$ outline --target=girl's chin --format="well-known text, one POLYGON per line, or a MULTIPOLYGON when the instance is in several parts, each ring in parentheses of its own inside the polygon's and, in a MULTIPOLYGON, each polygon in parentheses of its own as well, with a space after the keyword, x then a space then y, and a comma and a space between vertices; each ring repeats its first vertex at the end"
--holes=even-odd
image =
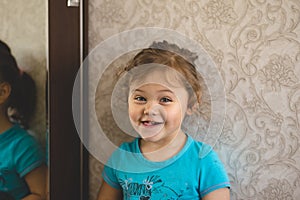
POLYGON ((152 133, 154 132, 151 133, 147 132, 149 133, 141 132, 143 133, 140 132, 139 134, 143 140, 148 141, 156 140, 154 139, 161 133, 159 132, 152 133))
POLYGON ((148 139, 154 138, 159 135, 164 127, 163 125, 157 125, 155 126, 142 126, 136 127, 136 130, 141 137, 142 138, 145 140, 149 140, 148 139))

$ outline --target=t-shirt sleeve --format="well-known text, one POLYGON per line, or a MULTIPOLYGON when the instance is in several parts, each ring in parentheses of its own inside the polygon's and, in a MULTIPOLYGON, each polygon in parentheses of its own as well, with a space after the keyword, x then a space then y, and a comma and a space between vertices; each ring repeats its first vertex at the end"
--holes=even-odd
POLYGON ((106 165, 105 164, 104 169, 102 173, 103 180, 112 187, 117 189, 121 189, 121 187, 118 182, 115 172, 116 172, 113 168, 106 165))
POLYGON ((118 166, 122 164, 121 162, 122 160, 122 150, 123 146, 122 144, 119 148, 114 151, 108 160, 104 167, 102 174, 104 181, 112 187, 117 189, 121 189, 121 184, 120 186, 119 181, 117 175, 118 171, 116 166, 118 166))
POLYGON ((20 174, 20 177, 23 177, 34 169, 38 167, 44 163, 45 161, 45 157, 44 152, 43 152, 41 147, 34 137, 30 135, 27 135, 23 137, 17 142, 14 154, 14 160, 17 172, 20 174))
POLYGON ((230 188, 230 182, 224 167, 222 163, 215 152, 211 151, 210 153, 201 160, 201 165, 200 186, 200 193, 201 197, 203 197, 209 193, 218 189, 223 188, 230 188))

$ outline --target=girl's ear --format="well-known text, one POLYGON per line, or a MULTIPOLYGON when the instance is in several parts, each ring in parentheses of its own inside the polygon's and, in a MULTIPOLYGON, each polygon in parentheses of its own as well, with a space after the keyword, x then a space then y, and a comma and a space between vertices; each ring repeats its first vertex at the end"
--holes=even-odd
POLYGON ((186 112, 187 115, 192 115, 199 107, 199 103, 198 102, 194 102, 194 103, 189 105, 186 112))
POLYGON ((10 95, 11 91, 11 87, 10 84, 9 84, 5 82, 3 83, 1 83, 0 86, 0 104, 2 104, 7 100, 10 95))
POLYGON ((195 95, 193 96, 190 98, 189 97, 188 103, 188 107, 186 113, 187 115, 191 115, 198 110, 199 110, 199 105, 200 107, 201 102, 198 101, 196 96, 195 95))

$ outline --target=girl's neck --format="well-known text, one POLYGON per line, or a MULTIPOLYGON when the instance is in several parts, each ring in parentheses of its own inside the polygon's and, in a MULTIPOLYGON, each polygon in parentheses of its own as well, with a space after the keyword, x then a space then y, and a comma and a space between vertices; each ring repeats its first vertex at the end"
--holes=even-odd
POLYGON ((9 120, 6 115, 0 115, 0 134, 1 134, 13 126, 13 125, 9 120))
POLYGON ((140 141, 140 149, 144 157, 151 161, 158 162, 164 161, 171 158, 181 151, 180 150, 184 147, 184 146, 186 142, 187 138, 186 134, 185 134, 181 131, 178 133, 172 138, 168 141, 164 141, 156 143, 152 142, 147 142, 142 139, 140 141))

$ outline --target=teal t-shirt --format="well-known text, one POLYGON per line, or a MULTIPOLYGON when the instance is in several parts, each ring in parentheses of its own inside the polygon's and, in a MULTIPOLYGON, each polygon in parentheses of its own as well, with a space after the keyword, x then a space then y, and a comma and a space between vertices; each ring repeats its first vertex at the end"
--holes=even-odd
POLYGON ((123 144, 114 152, 105 166, 102 174, 104 179, 110 186, 123 191, 123 198, 130 200, 151 199, 156 200, 165 199, 163 200, 174 199, 200 199, 207 194, 215 190, 222 188, 230 187, 230 183, 226 172, 223 165, 216 154, 213 150, 209 151, 205 156, 201 156, 201 152, 211 149, 208 145, 194 140, 188 136, 187 142, 181 151, 175 156, 163 162, 152 162, 146 159, 142 154, 139 147, 139 139, 136 139, 132 142, 123 144))
POLYGON ((30 192, 26 183, 23 177, 37 167, 43 164, 45 160, 44 154, 40 146, 33 136, 29 135, 26 131, 17 125, 14 125, 13 127, 6 131, 0 134, 0 191, 4 191, 10 194, 17 200, 18 200, 29 194, 30 192))

